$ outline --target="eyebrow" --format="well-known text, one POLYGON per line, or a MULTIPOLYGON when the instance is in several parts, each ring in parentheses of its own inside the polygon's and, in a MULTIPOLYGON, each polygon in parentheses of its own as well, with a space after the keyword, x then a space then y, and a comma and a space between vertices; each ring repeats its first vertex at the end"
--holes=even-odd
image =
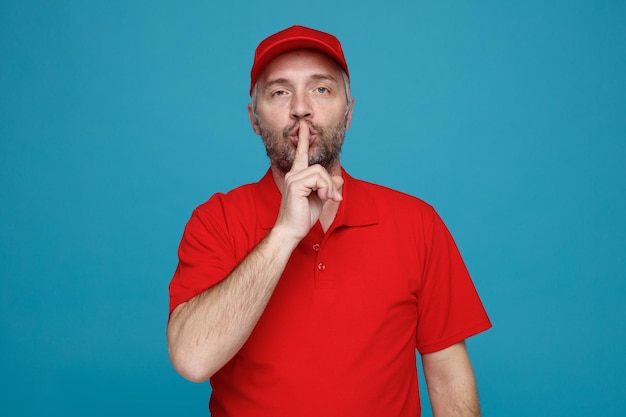
POLYGON ((315 74, 311 76, 312 79, 317 80, 326 80, 330 81, 337 82, 336 78, 329 74, 315 74))
MULTIPOLYGON (((266 91, 274 86, 278 84, 290 84, 291 82, 286 78, 276 78, 268 81, 264 87, 264 91, 266 91)), ((337 83, 337 79, 329 74, 314 74, 309 77, 315 81, 329 81, 337 83)))
POLYGON ((266 91, 273 87, 274 85, 281 84, 287 84, 290 82, 285 78, 276 78, 278 79, 274 79, 266 83, 266 84, 264 87, 264 91, 266 91))

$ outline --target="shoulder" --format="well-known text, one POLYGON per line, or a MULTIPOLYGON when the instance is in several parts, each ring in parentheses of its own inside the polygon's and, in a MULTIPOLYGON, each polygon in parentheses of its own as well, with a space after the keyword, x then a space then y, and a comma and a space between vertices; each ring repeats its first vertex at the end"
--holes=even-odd
POLYGON ((208 213, 213 213, 221 211, 254 211, 258 200, 265 194, 271 194, 270 190, 273 185, 270 178, 268 181, 268 175, 265 175, 260 181, 241 185, 226 192, 218 192, 214 194, 205 202, 196 207, 195 211, 201 214, 208 213))
POLYGON ((195 207, 187 224, 186 228, 194 231, 205 230, 221 231, 223 233, 234 230, 234 224, 244 224, 248 225, 253 224, 256 220, 256 210, 255 195, 256 184, 245 184, 226 192, 219 192, 215 193, 206 201, 195 207))
POLYGON ((264 228, 272 227, 280 205, 280 195, 269 170, 260 181, 255 183, 245 184, 235 188, 225 193, 216 193, 207 201, 196 208, 193 213, 192 217, 198 218, 207 223, 217 223, 230 230, 244 230, 254 228, 259 225, 264 228))
POLYGON ((366 194, 372 199, 375 205, 379 210, 388 211, 395 214, 406 212, 428 214, 433 215, 435 211, 432 205, 418 197, 389 187, 359 179, 349 177, 349 183, 356 194, 366 194))
POLYGON ((251 184, 244 184, 226 192, 215 192, 208 200, 196 207, 196 210, 204 211, 213 209, 217 206, 224 205, 238 205, 239 203, 254 199, 256 182, 251 184))

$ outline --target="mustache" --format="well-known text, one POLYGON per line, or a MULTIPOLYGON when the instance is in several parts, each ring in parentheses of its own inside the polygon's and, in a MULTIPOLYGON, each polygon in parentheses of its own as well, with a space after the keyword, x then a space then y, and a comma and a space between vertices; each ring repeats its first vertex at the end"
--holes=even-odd
MULTIPOLYGON (((291 136, 291 132, 302 122, 300 120, 296 120, 292 125, 285 128, 284 128, 282 133, 284 138, 287 138, 291 136)), ((309 130, 316 133, 317 134, 323 134, 324 129, 312 122, 308 120, 304 120, 305 123, 309 126, 309 130)))

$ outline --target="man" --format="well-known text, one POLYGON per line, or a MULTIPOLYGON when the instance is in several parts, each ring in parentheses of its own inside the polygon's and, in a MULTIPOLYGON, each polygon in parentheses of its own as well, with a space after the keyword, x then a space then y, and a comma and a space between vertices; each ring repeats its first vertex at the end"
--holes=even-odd
POLYGON ((474 378, 463 340, 491 326, 450 234, 432 207, 412 196, 351 178, 340 165, 339 155, 345 132, 350 126, 354 102, 349 91, 349 71, 339 41, 332 35, 296 25, 266 38, 257 48, 251 73, 249 116, 254 131, 262 137, 270 160, 270 170, 258 183, 245 185, 225 194, 217 194, 196 209, 186 227, 179 249, 179 264, 170 286, 170 317, 167 334, 171 360, 176 370, 191 381, 211 380, 213 391, 209 407, 213 417, 414 416, 420 415, 416 355, 419 350, 435 416, 478 416, 479 410, 474 378))

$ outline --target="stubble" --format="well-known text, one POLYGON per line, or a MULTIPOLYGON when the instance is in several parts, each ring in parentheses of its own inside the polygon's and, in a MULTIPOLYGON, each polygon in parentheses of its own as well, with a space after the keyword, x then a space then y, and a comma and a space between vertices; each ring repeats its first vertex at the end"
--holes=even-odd
MULTIPOLYGON (((316 135, 316 139, 311 145, 309 152, 309 165, 319 164, 325 168, 329 173, 337 165, 345 136, 347 120, 347 117, 346 116, 338 125, 325 128, 308 121, 309 127, 316 135)), ((266 129, 261 123, 258 124, 260 133, 272 166, 278 169, 284 174, 290 171, 295 157, 296 148, 290 140, 290 134, 301 121, 296 121, 293 125, 285 128, 281 131, 277 130, 266 129)))

